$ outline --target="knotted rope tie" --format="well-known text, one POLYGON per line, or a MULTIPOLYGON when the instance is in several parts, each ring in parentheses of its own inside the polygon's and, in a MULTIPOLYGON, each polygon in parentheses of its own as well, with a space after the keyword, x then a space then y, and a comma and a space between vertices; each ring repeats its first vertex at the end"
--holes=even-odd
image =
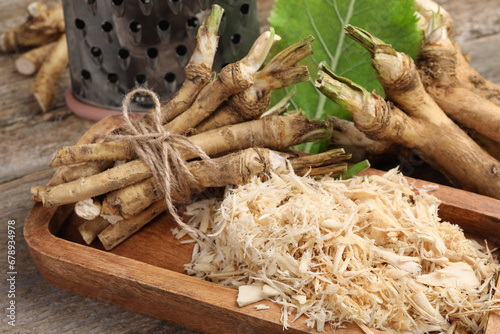
POLYGON ((197 236, 197 232, 183 222, 175 210, 171 192, 175 191, 178 199, 190 199, 192 189, 199 188, 197 180, 186 166, 181 153, 185 151, 193 153, 206 161, 211 160, 202 149, 183 135, 173 133, 165 129, 161 122, 162 117, 159 99, 155 93, 147 89, 137 88, 128 93, 125 97, 122 106, 125 135, 111 135, 112 140, 129 141, 137 155, 150 169, 154 178, 164 195, 166 207, 180 227, 184 229, 193 237, 197 236), (129 116, 129 106, 135 94, 144 94, 150 96, 154 105, 154 110, 148 123, 142 120, 132 122, 129 116))

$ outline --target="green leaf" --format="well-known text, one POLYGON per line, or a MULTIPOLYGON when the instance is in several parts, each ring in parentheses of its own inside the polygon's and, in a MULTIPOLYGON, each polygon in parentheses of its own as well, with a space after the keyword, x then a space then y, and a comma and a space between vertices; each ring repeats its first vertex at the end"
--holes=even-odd
MULTIPOLYGON (((313 43, 314 54, 302 62, 308 66, 312 77, 310 82, 303 83, 296 85, 297 91, 291 101, 291 106, 295 109, 302 109, 309 118, 318 118, 325 119, 328 114, 347 119, 351 118, 349 113, 328 99, 314 88, 313 82, 317 77, 318 64, 322 61, 326 61, 327 66, 340 76, 346 77, 370 91, 374 90, 383 95, 382 88, 376 79, 374 71, 372 67, 369 53, 344 34, 344 28, 348 23, 364 29, 376 36, 385 42, 393 45, 397 51, 405 52, 415 59, 417 54, 421 36, 415 15, 414 0, 276 0, 274 8, 269 21, 277 33, 282 39, 274 48, 275 53, 308 35, 313 35, 316 39, 313 43)), ((316 153, 324 148, 325 144, 305 144, 301 149, 311 153, 316 153)), ((273 93, 273 102, 278 101, 287 93, 288 89, 273 93)))

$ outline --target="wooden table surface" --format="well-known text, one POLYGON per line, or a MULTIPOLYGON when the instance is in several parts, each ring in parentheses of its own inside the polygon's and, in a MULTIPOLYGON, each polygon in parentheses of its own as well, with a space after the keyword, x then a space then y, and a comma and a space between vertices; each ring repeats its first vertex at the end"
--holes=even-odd
MULTIPOLYGON (((54 171, 48 167, 52 155, 59 147, 74 144, 93 123, 72 114, 65 105, 63 95, 69 84, 69 73, 65 71, 57 87, 55 100, 48 112, 43 113, 29 92, 29 86, 32 80, 17 73, 14 68, 15 54, 0 54, 0 191, 1 195, 0 208, 0 251, 2 264, 0 305, 2 310, 0 332, 27 333, 195 333, 190 330, 165 322, 119 309, 110 305, 63 291, 48 284, 38 273, 32 261, 23 238, 23 228, 24 222, 33 204, 30 200, 30 187, 47 183, 54 171), (15 221, 16 233, 16 327, 7 325, 6 306, 8 289, 7 280, 7 223, 10 219, 15 221)), ((471 64, 488 79, 500 84, 500 0, 441 0, 440 3, 455 17, 456 38, 463 50, 471 56, 471 64)), ((1 0, 0 5, 0 31, 20 20, 30 0, 1 0)), ((261 25, 263 29, 269 26, 266 20, 273 5, 274 0, 258 0, 261 25)))

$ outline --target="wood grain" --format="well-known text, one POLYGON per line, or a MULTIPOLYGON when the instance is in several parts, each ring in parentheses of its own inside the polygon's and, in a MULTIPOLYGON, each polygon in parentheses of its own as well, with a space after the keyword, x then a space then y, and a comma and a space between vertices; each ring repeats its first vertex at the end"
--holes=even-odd
POLYGON ((30 119, 26 119, 5 127, 0 134, 0 141, 6 146, 0 153, 0 182, 7 182, 38 171, 49 168, 48 166, 54 154, 61 145, 73 145, 78 139, 93 123, 89 121, 84 121, 71 113, 65 108, 60 108, 43 114, 37 115, 30 119), (57 130, 53 129, 57 126, 57 130))
MULTIPOLYGON (((16 219, 18 245, 17 252, 18 275, 17 280, 18 325, 15 330, 20 333, 147 333, 151 334, 162 333, 193 334, 192 330, 121 309, 93 299, 87 298, 56 288, 43 279, 37 271, 27 249, 22 231, 25 220, 32 205, 29 190, 30 186, 48 183, 52 172, 44 163, 49 160, 52 148, 76 142, 93 123, 77 117, 68 112, 63 100, 63 93, 69 84, 69 74, 65 73, 57 88, 56 99, 49 113, 43 115, 28 90, 32 78, 19 75, 14 68, 15 54, 0 54, 0 146, 0 175, 2 179, 0 186, 2 197, 0 205, 1 226, 5 228, 8 219, 16 219), (51 138, 44 140, 44 135, 51 138)), ((462 47, 471 57, 471 65, 487 78, 499 84, 498 65, 500 61, 498 49, 500 25, 500 0, 438 0, 454 16, 458 39, 462 47)), ((28 5, 33 0, 2 0, 0 4, 0 32, 21 21, 28 5)), ((260 11, 259 16, 262 29, 268 28, 267 18, 274 2, 273 0, 257 0, 260 11)), ((0 257, 6 258, 5 233, 0 232, 0 257)), ((0 323, 0 331, 11 329, 3 319, 0 323)), ((488 334, 500 333, 500 329, 488 329, 488 334)), ((107 301, 107 295, 103 291, 101 300, 107 301)), ((5 298, 0 298, 0 305, 4 308, 5 298)), ((249 332, 242 328, 242 333, 249 332)), ((3 279, 2 290, 5 286, 3 279)))

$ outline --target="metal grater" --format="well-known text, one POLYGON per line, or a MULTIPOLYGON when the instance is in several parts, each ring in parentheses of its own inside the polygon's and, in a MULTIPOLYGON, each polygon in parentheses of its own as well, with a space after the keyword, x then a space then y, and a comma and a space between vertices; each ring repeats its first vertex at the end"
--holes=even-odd
MULTIPOLYGON (((107 0, 62 0, 63 4, 69 55, 72 94, 79 101, 96 107, 110 109, 120 109, 123 96, 134 87, 139 86, 147 87, 157 93, 161 100, 166 100, 174 94, 184 81, 184 68, 194 48, 197 30, 202 21, 208 16, 212 5, 217 4, 224 8, 225 12, 219 30, 220 39, 213 70, 218 72, 224 65, 238 60, 245 56, 259 34, 259 26, 256 0, 107 0)), ((146 110, 151 107, 151 101, 146 96, 137 96, 131 108, 138 111, 146 110)))

